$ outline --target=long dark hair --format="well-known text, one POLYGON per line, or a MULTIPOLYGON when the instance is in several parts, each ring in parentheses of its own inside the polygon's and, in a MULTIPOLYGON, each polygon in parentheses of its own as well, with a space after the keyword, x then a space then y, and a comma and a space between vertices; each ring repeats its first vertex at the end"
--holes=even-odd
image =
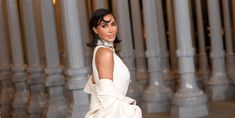
MULTIPOLYGON (((93 27, 97 28, 98 25, 103 21, 104 21, 104 17, 107 15, 112 14, 113 16, 112 12, 106 9, 100 8, 102 9, 97 9, 93 14, 90 20, 89 25, 89 29, 92 35, 92 39, 90 43, 87 43, 87 46, 90 47, 95 47, 97 44, 99 38, 97 34, 93 31, 93 27)), ((114 45, 115 43, 119 43, 121 41, 116 38, 114 41, 114 45)), ((116 19, 114 16, 113 17, 116 19)))

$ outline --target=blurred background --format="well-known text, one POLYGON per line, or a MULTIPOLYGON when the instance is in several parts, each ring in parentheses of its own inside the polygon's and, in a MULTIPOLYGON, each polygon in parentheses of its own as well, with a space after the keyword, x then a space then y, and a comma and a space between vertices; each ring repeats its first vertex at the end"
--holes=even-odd
POLYGON ((93 49, 86 46, 92 39, 89 29, 89 20, 95 10, 100 8, 104 8, 112 11, 118 23, 118 37, 121 41, 116 47, 116 52, 123 60, 130 72, 131 76, 131 80, 127 96, 137 99, 137 104, 142 108, 144 118, 154 118, 158 117, 165 118, 173 117, 188 118, 202 117, 219 118, 232 118, 233 112, 235 105, 234 99, 235 95, 234 87, 235 79, 235 59, 234 55, 235 27, 235 0, 0 0, 0 105, 0 118, 83 118, 89 107, 89 96, 83 92, 84 87, 91 73, 91 62, 93 49))

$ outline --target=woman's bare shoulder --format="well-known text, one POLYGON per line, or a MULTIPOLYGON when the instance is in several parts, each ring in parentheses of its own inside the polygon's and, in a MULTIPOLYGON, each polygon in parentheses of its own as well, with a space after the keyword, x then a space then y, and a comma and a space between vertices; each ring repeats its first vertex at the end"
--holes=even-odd
POLYGON ((99 73, 100 79, 104 78, 109 79, 111 79, 112 81, 113 77, 113 72, 114 62, 112 49, 111 51, 110 49, 101 47, 101 48, 98 49, 96 55, 96 66, 99 73))
POLYGON ((107 61, 111 61, 113 58, 113 53, 111 49, 103 47, 101 47, 97 49, 96 56, 96 60, 99 59, 97 60, 107 61))

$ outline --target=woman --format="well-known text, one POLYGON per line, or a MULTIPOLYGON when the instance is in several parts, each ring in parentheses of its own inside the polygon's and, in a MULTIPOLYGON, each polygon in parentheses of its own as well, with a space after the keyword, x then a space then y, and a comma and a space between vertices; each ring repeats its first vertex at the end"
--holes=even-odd
POLYGON ((84 118, 142 118, 141 111, 139 107, 135 105, 135 100, 130 98, 126 96, 130 79, 130 74, 128 69, 119 56, 115 53, 114 44, 120 42, 116 37, 117 31, 117 22, 111 12, 105 9, 97 9, 94 13, 90 21, 90 29, 92 33, 93 37, 93 41, 87 45, 93 47, 95 47, 93 52, 92 67, 93 74, 89 79, 84 89, 85 93, 91 94, 90 107, 88 112, 84 118))

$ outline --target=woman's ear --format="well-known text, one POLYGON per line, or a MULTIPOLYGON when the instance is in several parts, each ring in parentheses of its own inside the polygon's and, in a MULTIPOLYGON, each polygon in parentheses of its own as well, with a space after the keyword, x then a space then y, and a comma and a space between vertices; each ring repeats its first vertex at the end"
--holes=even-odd
POLYGON ((97 29, 94 27, 92 28, 96 35, 97 33, 98 35, 97 29))

